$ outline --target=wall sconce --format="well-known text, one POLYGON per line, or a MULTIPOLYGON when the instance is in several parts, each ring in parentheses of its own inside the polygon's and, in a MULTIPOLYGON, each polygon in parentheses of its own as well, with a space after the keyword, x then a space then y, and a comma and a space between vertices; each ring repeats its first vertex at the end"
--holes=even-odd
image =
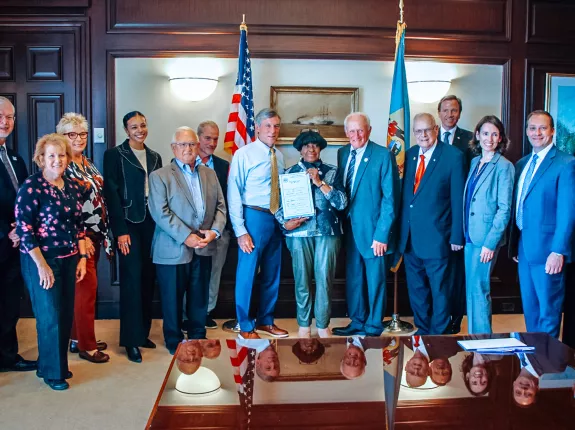
POLYGON ((178 78, 170 78, 169 80, 172 92, 174 95, 183 100, 190 101, 200 101, 205 99, 211 95, 215 90, 219 79, 199 77, 180 77, 178 78))
POLYGON ((408 82, 408 88, 409 98, 421 103, 432 103, 438 101, 447 94, 451 84, 451 81, 441 80, 422 80, 418 81, 414 81, 408 82))

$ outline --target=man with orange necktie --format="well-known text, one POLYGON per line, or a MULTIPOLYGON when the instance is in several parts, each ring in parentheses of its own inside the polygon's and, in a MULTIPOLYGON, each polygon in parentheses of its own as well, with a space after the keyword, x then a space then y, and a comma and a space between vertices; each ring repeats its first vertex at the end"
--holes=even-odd
POLYGON ((399 250, 404 256, 408 290, 415 323, 418 328, 418 334, 443 334, 449 331, 450 320, 449 297, 452 290, 452 276, 450 276, 449 260, 450 252, 460 250, 464 244, 462 220, 463 196, 466 173, 463 153, 456 148, 438 141, 438 129, 434 117, 428 113, 421 113, 414 116, 413 129, 418 144, 407 151, 405 160, 405 173, 403 179, 399 250))

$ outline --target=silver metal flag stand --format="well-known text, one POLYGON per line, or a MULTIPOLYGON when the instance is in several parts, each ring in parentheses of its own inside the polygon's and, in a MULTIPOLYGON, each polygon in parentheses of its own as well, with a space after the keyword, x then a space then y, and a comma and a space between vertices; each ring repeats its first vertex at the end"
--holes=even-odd
POLYGON ((398 274, 397 270, 394 274, 394 311, 391 320, 384 322, 384 332, 387 333, 397 335, 408 334, 414 331, 414 327, 413 324, 401 320, 399 316, 398 309, 398 274))

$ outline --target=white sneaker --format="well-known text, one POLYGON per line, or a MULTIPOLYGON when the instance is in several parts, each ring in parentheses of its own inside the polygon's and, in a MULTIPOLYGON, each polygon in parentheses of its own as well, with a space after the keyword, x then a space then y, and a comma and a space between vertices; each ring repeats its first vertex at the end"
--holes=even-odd
POLYGON ((318 334, 320 338, 328 338, 332 337, 332 333, 330 328, 328 327, 324 329, 320 328, 316 329, 318 330, 318 334))
POLYGON ((309 327, 299 327, 298 334, 298 338, 311 338, 311 328, 309 327))

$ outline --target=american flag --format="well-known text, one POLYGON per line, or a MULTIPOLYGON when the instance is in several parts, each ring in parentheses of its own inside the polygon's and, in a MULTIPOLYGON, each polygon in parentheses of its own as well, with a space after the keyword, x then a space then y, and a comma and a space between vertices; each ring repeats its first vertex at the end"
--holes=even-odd
POLYGON ((224 148, 228 153, 234 154, 236 150, 247 144, 255 140, 255 128, 251 65, 250 55, 247 38, 247 27, 243 22, 240 27, 239 60, 237 80, 232 98, 232 102, 228 120, 227 131, 225 135, 224 148))
POLYGON ((242 345, 238 344, 235 339, 225 339, 229 350, 230 358, 234 373, 234 380, 236 383, 241 405, 247 421, 247 428, 249 428, 251 419, 251 411, 253 403, 253 395, 255 368, 256 350, 242 345))

